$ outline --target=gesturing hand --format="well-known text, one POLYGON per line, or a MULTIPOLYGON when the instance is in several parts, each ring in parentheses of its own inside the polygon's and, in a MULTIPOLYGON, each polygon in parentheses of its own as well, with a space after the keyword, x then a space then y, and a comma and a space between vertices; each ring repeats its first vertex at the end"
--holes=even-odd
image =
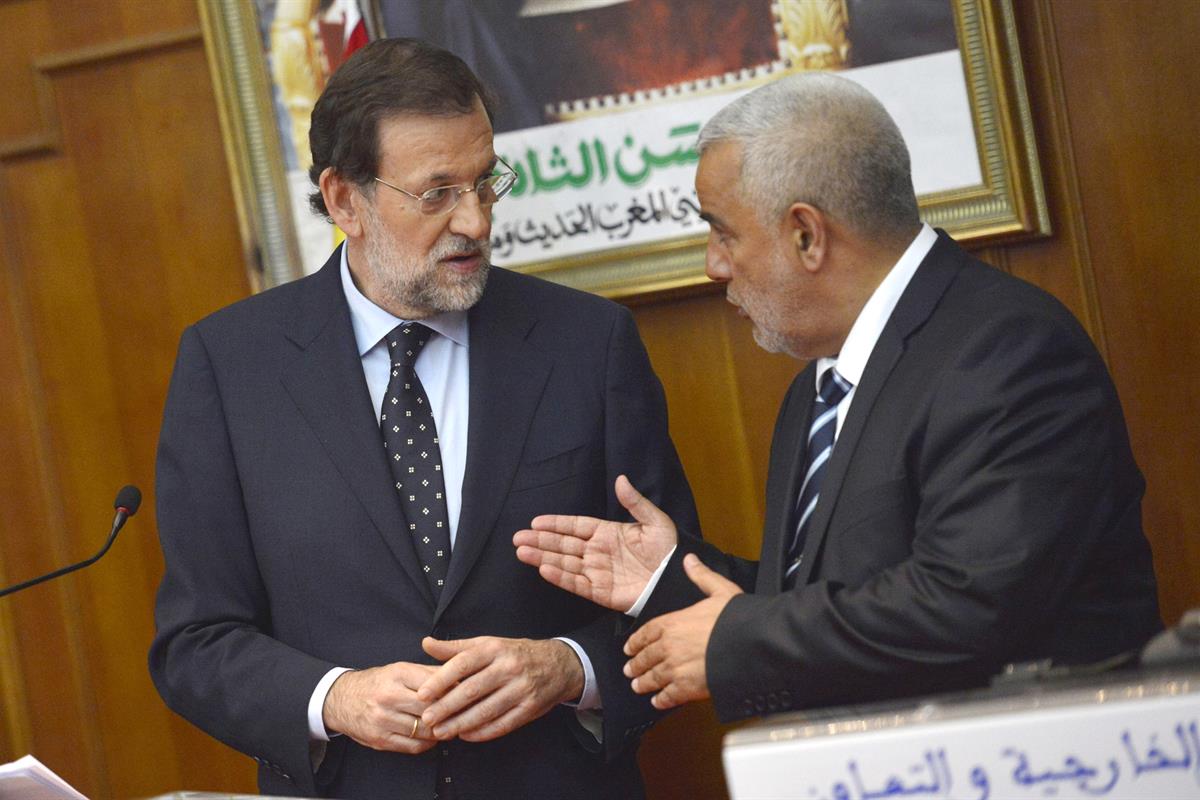
POLYGON ((638 522, 622 523, 581 516, 545 515, 533 519, 530 529, 518 531, 514 536, 518 560, 538 567, 540 576, 551 584, 608 608, 623 612, 633 606, 661 562, 676 544, 677 536, 675 525, 669 517, 635 489, 623 474, 617 478, 615 485, 616 497, 638 522))
POLYGON ((428 655, 446 662, 419 687, 418 698, 429 706, 422 715, 423 726, 432 730, 437 739, 446 740, 457 737, 467 741, 485 741, 500 737, 541 716, 560 703, 578 698, 583 691, 584 675, 582 664, 569 645, 557 640, 511 639, 487 636, 447 642, 426 637, 421 644, 428 655))
POLYGON ((655 618, 634 633, 626 643, 625 653, 633 658, 624 667, 625 676, 632 678, 632 689, 639 694, 655 693, 651 703, 661 711, 684 703, 709 697, 705 663, 706 649, 717 619, 731 598, 743 592, 740 587, 707 567, 693 554, 684 557, 683 565, 688 577, 709 597, 685 609, 655 618))
POLYGON ((419 724, 420 717, 427 704, 418 699, 416 691, 434 671, 435 667, 405 662, 398 662, 379 667, 343 673, 332 684, 323 707, 323 720, 327 730, 345 734, 357 742, 373 749, 415 754, 430 749, 436 742, 428 727, 419 724))

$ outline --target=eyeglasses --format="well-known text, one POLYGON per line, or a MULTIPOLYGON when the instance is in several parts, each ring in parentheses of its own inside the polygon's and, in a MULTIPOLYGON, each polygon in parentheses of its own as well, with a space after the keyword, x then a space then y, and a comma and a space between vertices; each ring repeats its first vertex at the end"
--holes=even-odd
POLYGON ((455 209, 464 193, 475 192, 480 206, 489 206, 509 193, 516 181, 517 175, 511 166, 497 156, 499 162, 506 169, 483 178, 473 184, 450 185, 431 188, 418 195, 376 177, 375 181, 383 185, 418 201, 421 213, 428 216, 436 216, 449 213, 455 209))

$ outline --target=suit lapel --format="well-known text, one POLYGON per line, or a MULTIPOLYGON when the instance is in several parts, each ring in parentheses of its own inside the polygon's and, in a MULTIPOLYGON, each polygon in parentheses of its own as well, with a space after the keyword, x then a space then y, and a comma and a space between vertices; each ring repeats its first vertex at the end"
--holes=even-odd
POLYGON ((462 507, 447 578, 435 614, 435 622, 461 588, 485 546, 505 502, 522 455, 532 420, 552 368, 548 359, 525 340, 536 323, 536 317, 516 303, 506 301, 509 275, 498 269, 493 272, 485 296, 470 313, 469 346, 469 416, 466 467, 462 490, 462 507))
POLYGON ((287 336, 301 348, 299 356, 284 368, 280 380, 344 479, 350 492, 356 496, 384 541, 432 610, 434 598, 423 575, 395 492, 365 380, 342 287, 339 269, 339 250, 335 253, 319 273, 308 280, 288 324, 287 336))
POLYGON ((939 231, 939 238, 916 271, 898 302, 873 349, 826 468, 818 501, 809 525, 796 585, 802 586, 809 582, 819 552, 829 531, 829 525, 844 484, 844 479, 855 450, 879 396, 905 348, 905 340, 928 319, 963 262, 963 253, 944 232, 939 231))
POLYGON ((830 519, 843 485, 843 479, 868 417, 889 375, 903 351, 903 340, 889 334, 886 328, 872 352, 860 384, 855 390, 851 406, 838 436, 819 488, 819 497, 808 526, 801 564, 795 580, 798 587, 807 583, 818 553, 827 533, 830 519))
POLYGON ((787 399, 787 405, 776 425, 778 441, 773 444, 768 476, 781 475, 781 480, 768 482, 764 539, 756 588, 760 592, 775 594, 781 590, 786 555, 795 532, 794 527, 795 520, 794 507, 800 490, 806 459, 806 434, 810 422, 815 395, 814 386, 815 361, 812 361, 794 380, 787 399))

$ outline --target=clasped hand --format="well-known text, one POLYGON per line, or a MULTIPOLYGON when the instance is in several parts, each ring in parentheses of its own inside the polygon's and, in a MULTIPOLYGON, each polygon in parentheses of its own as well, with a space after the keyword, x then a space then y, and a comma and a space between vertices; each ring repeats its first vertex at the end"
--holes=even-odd
POLYGON ((450 642, 427 638, 421 643, 428 654, 444 663, 440 666, 401 662, 343 674, 335 681, 326 698, 322 716, 326 727, 371 748, 414 754, 430 749, 436 742, 457 738, 472 742, 498 738, 546 713, 557 704, 580 697, 583 686, 583 667, 571 647, 560 641, 481 637, 450 642))

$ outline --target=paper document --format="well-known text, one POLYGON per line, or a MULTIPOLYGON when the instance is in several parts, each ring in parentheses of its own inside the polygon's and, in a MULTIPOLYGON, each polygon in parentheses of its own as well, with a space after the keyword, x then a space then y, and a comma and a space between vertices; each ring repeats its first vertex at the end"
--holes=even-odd
POLYGON ((85 796, 77 791, 51 770, 31 755, 26 755, 20 759, 0 766, 0 797, 4 800, 88 800, 85 796))

